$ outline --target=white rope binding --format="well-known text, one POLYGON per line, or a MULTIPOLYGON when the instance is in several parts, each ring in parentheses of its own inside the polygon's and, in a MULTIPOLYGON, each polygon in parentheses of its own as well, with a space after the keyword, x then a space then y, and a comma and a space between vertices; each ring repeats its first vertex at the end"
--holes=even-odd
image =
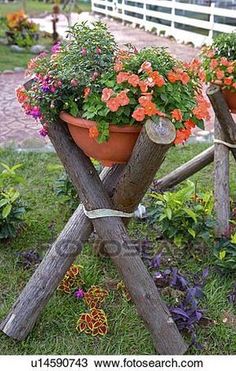
POLYGON ((218 139, 214 139, 214 143, 222 144, 230 148, 236 148, 236 144, 232 144, 218 139))
POLYGON ((86 210, 84 206, 83 205, 83 210, 85 215, 90 219, 100 218, 109 217, 125 217, 130 218, 134 216, 134 213, 130 213, 124 212, 118 210, 108 209, 99 209, 88 211, 86 210))

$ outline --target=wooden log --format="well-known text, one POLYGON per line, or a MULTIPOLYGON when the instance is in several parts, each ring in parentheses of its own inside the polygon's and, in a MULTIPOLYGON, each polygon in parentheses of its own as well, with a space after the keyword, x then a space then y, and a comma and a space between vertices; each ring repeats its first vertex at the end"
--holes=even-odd
POLYGON ((160 118, 157 122, 147 121, 145 125, 146 130, 142 130, 139 139, 135 147, 129 162, 125 168, 122 176, 118 182, 113 198, 113 202, 119 210, 122 210, 127 212, 131 212, 135 210, 145 194, 148 188, 153 180, 165 157, 167 150, 171 147, 176 135, 175 128, 168 119, 160 118), (135 165, 135 172, 133 168, 135 165))
POLYGON ((212 146, 207 149, 196 156, 192 159, 171 172, 160 179, 154 180, 153 184, 153 188, 158 192, 163 192, 173 187, 182 182, 194 174, 202 169, 209 164, 214 161, 214 146, 212 146))
MULTIPOLYGON (((17 340, 24 340, 28 334, 32 329, 41 312, 56 289, 76 257, 81 251, 84 243, 86 243, 93 230, 93 226, 83 213, 83 205, 80 205, 71 217, 64 228, 39 266, 21 293, 19 297, 13 306, 10 313, 0 325, 0 329, 7 335, 17 340)), ((124 167, 122 164, 109 169, 105 167, 100 176, 109 195, 113 194, 114 185, 115 185, 124 167)), ((74 165, 78 166, 77 160, 74 165)))
MULTIPOLYGON (((109 220, 105 219, 94 220, 93 223, 97 232, 111 242, 106 245, 107 250, 123 275, 127 286, 131 294, 140 314, 144 319, 151 332, 157 351, 164 354, 182 354, 186 349, 184 342, 171 318, 166 306, 161 301, 158 292, 153 282, 138 255, 131 256, 128 248, 129 244, 129 239, 120 218, 111 218, 109 220), (117 241, 119 248, 119 255, 117 255, 117 241)), ((71 178, 80 190, 79 194, 87 210, 102 208, 112 208, 111 202, 102 185, 99 181, 97 174, 88 158, 71 141, 63 126, 56 124, 50 126, 50 136, 59 154, 62 161, 66 167, 71 178), (91 183, 91 188, 87 186, 91 183)), ((22 309, 15 305, 13 309, 5 321, 2 327, 5 333, 15 338, 22 337, 24 333, 28 333, 28 329, 27 316, 22 318, 22 309), (18 326, 18 331, 13 331, 18 326), (19 330, 21 331, 22 335, 20 335, 19 330)), ((34 296, 32 292, 27 302, 31 307, 34 296)), ((49 279, 50 272, 43 277, 49 279)), ((48 289, 46 284, 45 289, 48 289)))
MULTIPOLYGON (((215 202, 214 206, 216 218, 215 236, 219 238, 223 236, 229 237, 229 228, 230 210, 229 177, 229 151, 228 147, 223 144, 215 143, 214 160, 214 198, 215 202)), ((214 126, 215 134, 215 139, 225 140, 225 136, 221 126, 216 118, 214 126)))
MULTIPOLYGON (((224 134, 224 141, 225 141, 232 144, 236 144, 236 123, 235 123, 231 114, 229 110, 226 102, 219 86, 217 85, 211 85, 207 90, 207 94, 210 100, 215 113, 219 123, 221 127, 224 134)), ((231 152, 236 160, 236 148, 230 148, 231 152)))

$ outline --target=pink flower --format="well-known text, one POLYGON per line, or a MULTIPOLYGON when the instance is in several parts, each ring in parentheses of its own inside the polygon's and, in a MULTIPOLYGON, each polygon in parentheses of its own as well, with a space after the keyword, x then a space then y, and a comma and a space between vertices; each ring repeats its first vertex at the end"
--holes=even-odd
POLYGON ((85 293, 84 293, 83 289, 80 289, 76 290, 74 294, 75 298, 80 299, 82 299, 83 298, 85 293))
POLYGON ((48 134, 48 133, 47 129, 43 126, 39 131, 39 133, 42 137, 46 137, 48 134))
POLYGON ((101 50, 98 46, 96 49, 96 53, 99 55, 103 52, 101 50))
POLYGON ((54 44, 51 49, 51 53, 54 54, 59 52, 61 48, 60 43, 58 42, 54 44))
POLYGON ((82 48, 81 51, 82 56, 86 56, 87 54, 87 49, 86 48, 82 48))
POLYGON ((78 80, 74 79, 73 79, 71 81, 70 80, 71 86, 76 87, 78 84, 78 80))

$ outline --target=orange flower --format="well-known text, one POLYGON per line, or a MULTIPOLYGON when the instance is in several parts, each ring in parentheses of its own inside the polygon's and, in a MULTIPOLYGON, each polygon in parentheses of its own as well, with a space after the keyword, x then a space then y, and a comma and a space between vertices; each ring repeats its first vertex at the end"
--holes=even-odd
POLYGON ((152 97, 151 95, 146 95, 139 97, 138 102, 139 100, 139 102, 142 107, 146 107, 147 104, 151 101, 152 97))
POLYGON ((232 85, 233 81, 233 78, 231 77, 226 77, 224 80, 224 84, 228 86, 232 85))
POLYGON ((149 116, 152 116, 157 114, 157 109, 156 104, 150 101, 145 105, 145 114, 149 116))
POLYGON ((202 81, 200 82, 205 82, 206 78, 206 74, 204 70, 202 69, 200 69, 198 73, 199 79, 202 81))
POLYGON ((98 138, 99 134, 99 132, 96 126, 93 126, 89 128, 89 136, 91 139, 95 139, 98 138))
POLYGON ((188 81, 189 83, 190 79, 189 75, 185 72, 184 72, 180 74, 180 81, 183 82, 181 83, 185 85, 188 84, 188 81))
POLYGON ((134 74, 130 75, 128 79, 128 83, 134 87, 137 87, 138 86, 140 81, 138 75, 134 74))
POLYGON ((218 69, 216 72, 216 76, 218 80, 220 80, 224 78, 224 72, 222 70, 218 69))
POLYGON ((172 119, 173 119, 177 121, 181 121, 183 117, 182 118, 182 113, 180 109, 174 109, 171 113, 172 119))
POLYGON ((119 74, 117 76, 117 83, 120 84, 128 80, 128 79, 130 75, 128 72, 119 72, 119 74))
POLYGON ((148 91, 148 86, 147 82, 146 82, 142 80, 139 81, 139 86, 142 93, 144 93, 148 91))
POLYGON ((21 104, 25 103, 28 97, 27 96, 25 88, 23 86, 19 86, 16 90, 16 94, 18 102, 21 104))
POLYGON ((165 84, 165 80, 164 80, 163 76, 160 75, 158 71, 153 71, 155 72, 151 73, 150 77, 152 78, 155 85, 159 87, 161 87, 165 84))
POLYGON ((210 68, 215 69, 218 65, 218 61, 216 59, 212 59, 210 63, 210 68))
POLYGON ((184 122, 184 125, 186 129, 190 129, 190 130, 196 126, 194 122, 192 120, 188 120, 184 122))
POLYGON ((121 61, 117 61, 115 64, 114 69, 117 73, 118 72, 122 71, 123 67, 123 65, 121 61))
POLYGON ((102 91, 102 95, 101 99, 103 102, 107 102, 111 97, 113 93, 113 90, 109 88, 104 88, 102 91))
POLYGON ((178 77, 176 73, 172 71, 170 71, 167 75, 168 80, 172 83, 176 83, 174 82, 178 81, 178 77))
POLYGON ((106 103, 106 105, 109 109, 110 111, 115 112, 120 108, 120 104, 119 99, 115 98, 110 98, 106 103))
POLYGON ((209 106, 203 103, 199 103, 193 110, 193 113, 199 120, 204 119, 209 119, 210 117, 208 110, 209 106))
POLYGON ((132 116, 136 121, 140 122, 144 120, 145 116, 145 109, 142 107, 137 108, 133 113, 132 116))
POLYGON ((139 72, 146 71, 144 72, 151 73, 152 71, 152 67, 150 62, 146 61, 141 65, 139 72))
POLYGON ((228 74, 229 73, 233 73, 234 69, 234 67, 233 66, 229 66, 227 69, 228 74))
POLYGON ((226 57, 222 57, 220 60, 220 62, 222 65, 226 67, 229 66, 230 63, 226 57))
POLYGON ((176 133, 176 137, 174 141, 174 144, 181 144, 188 139, 191 134, 191 130, 187 129, 178 129, 176 133))
POLYGON ((125 106, 129 104, 130 100, 128 96, 127 95, 126 91, 121 91, 117 96, 117 98, 119 102, 120 106, 125 106))
POLYGON ((87 98, 89 95, 91 91, 91 88, 90 87, 86 87, 83 92, 84 96, 83 94, 84 98, 87 98))
POLYGON ((208 56, 206 57, 213 58, 215 55, 214 51, 210 50, 209 50, 206 55, 208 56))

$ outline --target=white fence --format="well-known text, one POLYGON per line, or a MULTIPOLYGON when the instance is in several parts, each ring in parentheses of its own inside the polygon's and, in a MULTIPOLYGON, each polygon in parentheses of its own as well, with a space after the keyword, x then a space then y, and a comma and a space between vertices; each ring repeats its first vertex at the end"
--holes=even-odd
POLYGON ((143 27, 145 30, 157 32, 157 34, 168 36, 174 36, 177 41, 183 42, 192 42, 196 46, 201 46, 202 44, 211 42, 213 36, 220 32, 229 33, 236 30, 236 0, 227 1, 209 0, 190 1, 186 0, 140 0, 136 1, 132 0, 92 0, 92 11, 121 20, 124 22, 131 23, 135 26, 143 27), (195 4, 195 2, 202 5, 195 4))

